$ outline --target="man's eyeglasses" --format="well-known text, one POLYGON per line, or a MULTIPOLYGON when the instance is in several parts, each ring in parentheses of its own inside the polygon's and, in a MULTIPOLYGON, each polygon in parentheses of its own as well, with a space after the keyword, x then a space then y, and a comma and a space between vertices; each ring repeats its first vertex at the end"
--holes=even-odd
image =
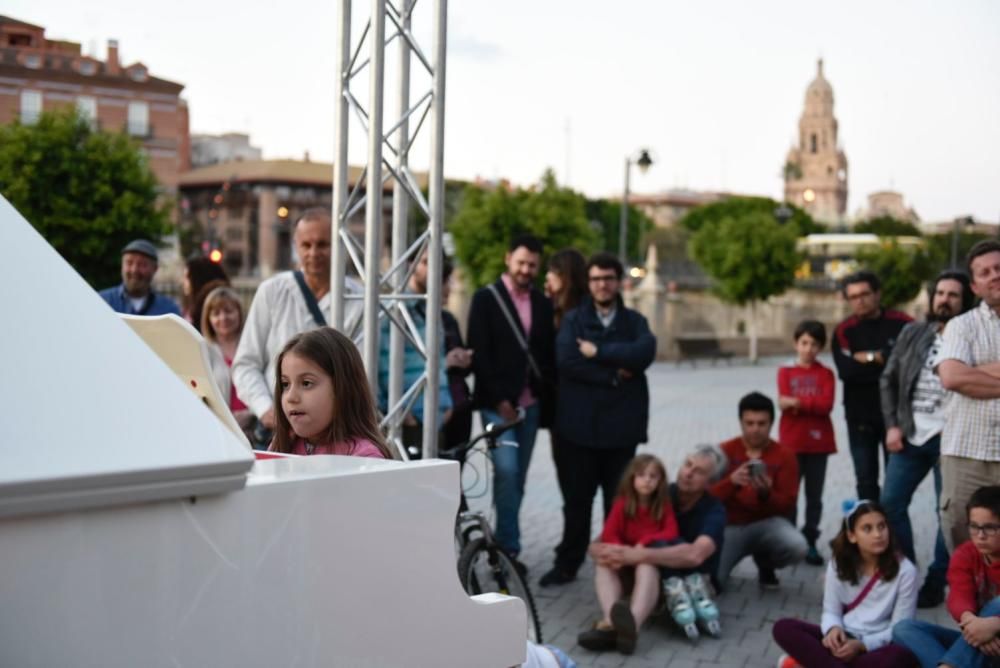
POLYGON ((869 290, 865 291, 852 294, 847 294, 845 298, 849 301, 856 301, 868 298, 873 296, 874 292, 869 290))
POLYGON ((609 274, 605 275, 588 276, 590 283, 613 282, 618 280, 617 275, 613 274, 609 274))
POLYGON ((996 536, 1000 531, 1000 525, 996 524, 989 524, 981 525, 970 522, 967 525, 970 535, 980 534, 991 538, 996 536))

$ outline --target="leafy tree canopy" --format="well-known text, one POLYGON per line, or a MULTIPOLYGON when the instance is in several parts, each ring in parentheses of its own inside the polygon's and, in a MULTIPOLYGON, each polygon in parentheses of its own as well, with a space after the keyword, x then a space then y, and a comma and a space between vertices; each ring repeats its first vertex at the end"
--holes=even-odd
MULTIPOLYGON (((621 203, 602 199, 586 201, 586 213, 588 220, 598 223, 601 228, 601 244, 604 249, 617 254, 619 246, 619 233, 621 210, 621 203)), ((629 206, 627 215, 626 238, 626 257, 633 261, 640 261, 644 258, 641 245, 649 232, 653 230, 655 224, 647 215, 633 206, 629 206)))
POLYGON ((168 204, 158 202, 157 183, 140 148, 125 134, 95 131, 85 119, 70 111, 42 113, 35 125, 24 125, 18 122, 0 128, 0 192, 93 287, 104 287, 120 282, 120 250, 132 239, 142 237, 156 242, 169 231, 168 204))
POLYGON ((918 295, 926 282, 932 278, 942 267, 933 262, 930 254, 924 247, 903 247, 893 239, 884 239, 878 248, 861 251, 857 257, 858 261, 877 275, 882 283, 881 294, 882 304, 888 307, 897 307, 907 303, 918 295))
POLYGON ((889 216, 881 216, 865 221, 861 222, 854 226, 854 232, 859 233, 870 233, 882 236, 921 236, 921 232, 916 226, 909 222, 900 220, 889 216))
MULTIPOLYGON (((927 249, 933 266, 940 270, 951 266, 951 259, 953 239, 953 233, 926 235, 927 249)), ((993 237, 987 234, 968 232, 959 230, 958 238, 956 264, 959 269, 967 270, 965 260, 967 253, 976 242, 993 237)))
MULTIPOLYGON (((770 198, 756 197, 732 197, 727 199, 694 208, 681 219, 680 224, 692 232, 696 232, 708 222, 716 222, 726 219, 740 220, 753 214, 768 216, 776 221, 775 212, 782 204, 770 198)), ((807 212, 793 205, 787 203, 783 205, 789 208, 792 213, 786 224, 799 236, 826 231, 824 227, 816 223, 807 212)))
POLYGON ((796 247, 797 229, 790 225, 779 225, 772 214, 758 211, 745 214, 740 218, 728 216, 715 220, 706 220, 694 234, 689 243, 690 254, 715 281, 714 291, 725 301, 742 305, 781 294, 794 283, 794 273, 802 258, 796 247))
POLYGON ((545 260, 551 253, 565 247, 574 247, 586 256, 599 244, 599 233, 591 226, 586 214, 586 201, 582 195, 557 184, 553 174, 550 170, 545 173, 538 188, 509 190, 501 187, 486 189, 471 185, 466 188, 460 207, 451 220, 449 227, 455 242, 456 254, 473 286, 477 288, 494 281, 504 270, 504 259, 510 240, 520 234, 530 233, 538 237, 544 245, 543 270, 539 272, 539 281, 543 281, 545 260))

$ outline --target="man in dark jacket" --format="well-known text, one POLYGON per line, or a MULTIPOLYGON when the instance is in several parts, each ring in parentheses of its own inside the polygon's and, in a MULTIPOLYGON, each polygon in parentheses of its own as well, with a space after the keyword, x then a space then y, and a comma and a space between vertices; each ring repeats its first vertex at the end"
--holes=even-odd
POLYGON ((587 269, 590 296, 564 318, 557 337, 556 348, 559 383, 556 430, 565 443, 566 479, 563 538, 556 550, 555 566, 539 581, 542 586, 564 584, 573 580, 585 557, 590 538, 592 504, 598 486, 602 491, 605 518, 610 510, 620 478, 638 445, 646 441, 649 409, 649 395, 645 371, 655 359, 656 341, 644 316, 625 307, 619 292, 623 270, 621 263, 610 253, 598 253, 589 260, 587 269))
MULTIPOLYGON (((944 405, 946 392, 933 368, 942 342, 941 333, 947 321, 971 308, 974 300, 968 276, 958 271, 945 271, 938 276, 930 293, 930 311, 925 322, 913 322, 903 328, 880 380, 881 404, 886 429, 885 444, 890 453, 881 503, 887 512, 887 519, 904 554, 916 564, 913 535, 907 510, 915 490, 929 472, 933 471, 937 502, 940 498, 941 480, 939 461, 941 436, 945 423, 944 405)), ((918 596, 918 608, 935 607, 943 601, 949 557, 940 526, 936 538, 934 557, 918 596)))
POLYGON ((517 447, 500 447, 493 451, 494 481, 494 499, 497 515, 496 540, 513 557, 520 552, 519 512, 524 492, 524 486, 541 414, 540 400, 544 394, 543 383, 552 376, 554 364, 554 335, 553 310, 550 301, 533 285, 540 266, 542 246, 538 239, 528 234, 512 239, 505 257, 506 271, 494 284, 476 291, 471 302, 468 325, 468 343, 473 352, 472 365, 475 376, 474 405, 480 410, 483 423, 505 423, 517 419, 517 408, 524 408, 525 420, 504 439, 517 441, 517 447))
POLYGON ((843 296, 848 302, 853 314, 836 327, 831 347, 838 374, 843 382, 843 396, 850 448, 855 471, 858 500, 879 500, 879 451, 884 439, 885 429, 880 408, 879 379, 901 329, 912 319, 902 312, 881 308, 880 282, 876 275, 866 270, 845 277, 842 283, 843 296))

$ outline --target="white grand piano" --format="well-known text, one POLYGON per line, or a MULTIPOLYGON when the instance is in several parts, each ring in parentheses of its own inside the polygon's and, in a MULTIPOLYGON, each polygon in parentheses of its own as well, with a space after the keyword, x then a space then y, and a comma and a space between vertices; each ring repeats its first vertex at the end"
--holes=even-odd
POLYGON ((332 666, 517 666, 525 659, 526 614, 521 600, 495 595, 467 597, 457 580, 452 526, 458 505, 458 465, 436 460, 407 463, 331 456, 256 460, 246 443, 208 409, 1 196, 0 253, 2 382, 0 392, 0 666, 164 666, 332 666))

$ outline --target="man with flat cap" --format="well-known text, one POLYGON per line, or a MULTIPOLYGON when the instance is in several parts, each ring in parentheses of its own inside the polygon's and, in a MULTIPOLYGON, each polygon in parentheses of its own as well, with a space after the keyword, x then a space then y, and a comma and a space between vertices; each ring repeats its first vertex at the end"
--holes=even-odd
POLYGON ((158 267, 158 254, 156 246, 150 241, 143 239, 136 239, 126 245, 122 252, 122 263, 121 267, 122 283, 116 286, 102 290, 99 294, 115 312, 132 315, 162 315, 170 313, 180 315, 180 308, 171 298, 153 292, 151 284, 158 267))

